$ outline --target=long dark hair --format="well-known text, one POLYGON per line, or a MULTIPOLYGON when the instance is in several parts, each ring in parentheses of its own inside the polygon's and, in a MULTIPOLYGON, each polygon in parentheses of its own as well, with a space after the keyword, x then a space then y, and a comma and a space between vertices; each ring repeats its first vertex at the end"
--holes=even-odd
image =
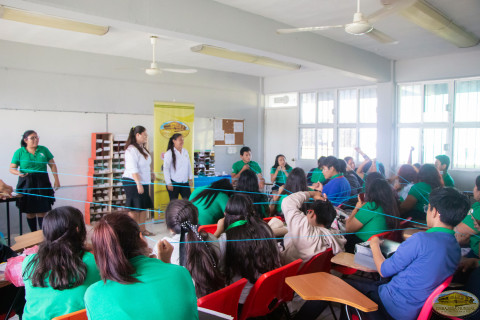
POLYGON ((204 201, 205 205, 205 208, 209 208, 216 198, 220 192, 224 192, 229 198, 233 193, 233 188, 230 180, 225 178, 214 182, 207 188, 199 193, 195 198, 191 200, 194 204, 197 201, 204 201))
POLYGON ((409 164, 403 164, 399 169, 397 175, 399 179, 399 183, 405 185, 409 183, 416 183, 418 174, 416 168, 409 164))
POLYGON ((174 169, 176 170, 176 156, 174 150, 174 142, 172 142, 178 138, 179 137, 183 135, 179 133, 174 133, 170 138, 168 142, 167 151, 170 150, 172 154, 172 164, 174 169))
POLYGON ((130 217, 124 213, 112 213, 103 216, 94 229, 92 237, 92 244, 96 263, 102 279, 106 282, 106 280, 111 280, 123 284, 128 284, 140 282, 134 275, 136 270, 129 260, 136 256, 143 255, 148 256, 148 244, 140 238, 140 230, 138 224, 130 217))
POLYGON ((165 211, 167 227, 176 233, 181 235, 180 240, 180 250, 179 254, 180 260, 180 265, 185 266, 192 276, 194 280, 197 297, 201 297, 220 289, 225 286, 225 279, 219 269, 220 258, 209 242, 203 242, 209 239, 207 233, 203 231, 197 232, 198 224, 198 211, 191 201, 175 199, 170 202, 165 211))
POLYGON ((291 168, 291 166, 287 163, 286 158, 283 154, 278 154, 275 159, 275 162, 273 166, 271 167, 275 169, 279 166, 278 158, 279 159, 281 157, 285 158, 285 168, 286 170, 290 170, 291 168))
POLYGON ((276 242, 273 238, 273 234, 269 226, 262 220, 255 216, 253 206, 251 200, 247 196, 240 194, 235 194, 229 200, 226 206, 225 213, 225 223, 227 242, 226 246, 225 267, 225 274, 228 283, 231 283, 234 276, 239 275, 247 279, 254 284, 259 275, 279 267, 280 263, 279 253, 276 242), (241 225, 228 229, 230 225, 241 220, 246 220, 246 224, 241 225))
POLYGON ((20 142, 21 147, 27 147, 27 143, 24 140, 28 138, 28 136, 34 133, 36 133, 36 131, 32 130, 28 130, 26 131, 25 131, 20 142))
POLYGON ((432 190, 438 187, 444 186, 443 185, 442 179, 440 175, 440 174, 433 164, 423 164, 418 173, 418 181, 420 182, 424 182, 431 186, 432 190))
POLYGON ((262 211, 267 213, 268 209, 268 199, 266 195, 260 193, 258 182, 258 178, 255 172, 251 170, 246 170, 241 173, 237 183, 237 188, 236 186, 237 191, 244 191, 246 196, 247 196, 251 199, 252 203, 258 203, 254 205, 256 213, 261 218, 262 211))
POLYGON ((26 266, 23 276, 30 278, 34 287, 47 287, 46 278, 50 287, 57 290, 71 289, 80 286, 85 281, 87 274, 87 265, 82 261, 85 250, 86 229, 83 219, 83 215, 78 209, 68 206, 64 206, 52 210, 45 215, 43 222, 43 232, 45 240, 40 246, 38 252, 26 266))
MULTIPOLYGON (((309 190, 305 173, 302 168, 297 167, 292 170, 287 178, 282 194, 290 195, 291 194, 302 191, 309 191, 309 190)), ((306 204, 304 202, 301 209, 304 212, 306 212, 307 208, 306 204)))
POLYGON ((388 228, 393 229, 397 228, 399 220, 394 217, 400 217, 399 207, 398 204, 398 200, 392 187, 383 177, 381 173, 375 172, 367 175, 365 183, 366 192, 365 193, 365 200, 368 202, 374 202, 376 207, 372 210, 378 209, 376 208, 381 207, 386 215, 384 215, 385 220, 387 224, 388 228))
POLYGON ((147 159, 149 154, 150 154, 148 150, 145 145, 140 146, 137 142, 136 139, 136 134, 141 134, 146 131, 146 128, 142 126, 138 125, 139 126, 133 127, 131 128, 126 142, 125 149, 125 150, 131 145, 135 146, 142 155, 147 159))

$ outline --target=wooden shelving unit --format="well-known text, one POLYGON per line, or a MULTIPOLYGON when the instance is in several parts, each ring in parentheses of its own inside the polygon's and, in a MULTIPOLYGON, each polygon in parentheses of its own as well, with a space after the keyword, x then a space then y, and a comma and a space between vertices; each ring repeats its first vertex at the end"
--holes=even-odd
POLYGON ((89 224, 100 219, 102 215, 114 211, 124 211, 125 201, 125 197, 122 186, 121 179, 125 167, 124 150, 126 137, 122 136, 114 136, 112 133, 92 133, 91 140, 91 157, 88 162, 87 201, 85 204, 85 222, 89 224))

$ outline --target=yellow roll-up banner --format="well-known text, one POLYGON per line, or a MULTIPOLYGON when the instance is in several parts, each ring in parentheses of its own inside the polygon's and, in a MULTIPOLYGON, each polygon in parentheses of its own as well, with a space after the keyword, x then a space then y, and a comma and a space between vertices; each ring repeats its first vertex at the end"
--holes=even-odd
POLYGON ((194 105, 185 103, 163 102, 155 102, 154 107, 154 125, 155 129, 154 138, 154 169, 157 179, 154 189, 154 207, 161 211, 161 218, 165 217, 163 213, 169 202, 169 198, 164 179, 163 169, 164 155, 167 149, 169 138, 176 133, 181 133, 184 138, 184 143, 183 148, 188 151, 190 158, 192 171, 193 169, 193 145, 194 123, 194 105))

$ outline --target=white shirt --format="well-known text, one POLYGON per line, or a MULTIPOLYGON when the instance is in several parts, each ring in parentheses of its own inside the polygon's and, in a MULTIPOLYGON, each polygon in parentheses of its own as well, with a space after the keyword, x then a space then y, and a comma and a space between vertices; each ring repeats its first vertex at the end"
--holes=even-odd
POLYGON ((191 167, 188 151, 182 148, 182 152, 179 152, 176 148, 172 148, 174 149, 176 160, 176 168, 173 167, 172 158, 172 151, 170 150, 167 151, 164 156, 164 163, 163 168, 165 181, 167 185, 172 184, 172 180, 180 183, 184 183, 191 179, 193 180, 193 173, 191 167))
POLYGON ((146 159, 135 146, 131 145, 125 150, 125 169, 123 177, 133 179, 133 174, 138 173, 140 177, 140 184, 151 184, 151 173, 150 169, 151 159, 150 154, 146 159))

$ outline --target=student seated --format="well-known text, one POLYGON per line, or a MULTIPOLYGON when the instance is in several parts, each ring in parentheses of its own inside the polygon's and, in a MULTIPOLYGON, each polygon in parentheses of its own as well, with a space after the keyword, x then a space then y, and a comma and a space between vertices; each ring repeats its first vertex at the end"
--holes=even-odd
POLYGON ((163 261, 148 257, 150 251, 140 231, 138 224, 126 214, 112 213, 103 216, 101 220, 95 225, 92 237, 92 243, 95 257, 102 280, 90 286, 85 295, 85 305, 89 320, 102 319, 122 320, 133 319, 179 319, 183 320, 198 319, 195 290, 191 277, 187 269, 173 264, 168 263, 173 249, 169 243, 165 241, 158 246, 159 255, 163 261))
MULTIPOLYGON (((348 208, 352 208, 355 206, 357 199, 357 195, 362 192, 364 181, 363 183, 363 179, 358 176, 355 171, 350 168, 346 161, 339 160, 340 168, 340 172, 344 174, 344 176, 350 184, 351 191, 349 199, 344 203, 348 208)), ((352 158, 348 157, 346 158, 352 158)))
POLYGON ((272 167, 270 172, 271 176, 271 181, 273 185, 272 190, 272 192, 277 190, 282 186, 285 184, 290 172, 291 172, 293 168, 286 162, 286 159, 284 155, 280 154, 276 156, 274 165, 272 167))
POLYGON ((257 175, 251 170, 245 170, 240 174, 237 185, 236 189, 237 193, 242 193, 249 197, 254 205, 255 210, 256 214, 259 218, 262 218, 270 216, 268 201, 268 197, 264 194, 260 192, 258 180, 257 175))
POLYGON ((284 241, 285 250, 281 254, 283 264, 287 264, 300 258, 305 262, 315 255, 329 248, 333 248, 333 253, 336 254, 344 250, 344 246, 346 241, 344 237, 338 234, 338 230, 331 229, 331 225, 336 216, 336 212, 330 201, 322 196, 320 192, 310 191, 312 192, 298 192, 290 195, 285 198, 282 204, 282 210, 285 216, 288 232, 285 236, 284 241), (308 210, 303 212, 302 208, 310 198, 314 199, 313 203, 308 204, 308 210))
MULTIPOLYGON (((285 198, 291 194, 302 191, 309 191, 305 174, 304 170, 301 168, 296 168, 291 171, 291 173, 287 179, 287 183, 279 189, 278 195, 274 195, 273 198, 274 204, 270 205, 270 211, 275 215, 283 215, 282 210, 282 203, 285 198)), ((302 211, 306 213, 306 207, 304 206, 302 211)))
POLYGON ((77 208, 65 206, 50 210, 43 219, 43 232, 45 240, 40 246, 36 254, 28 255, 23 262, 22 270, 26 293, 26 303, 22 319, 49 319, 80 310, 85 308, 84 297, 87 287, 100 280, 100 275, 93 255, 87 251, 85 244, 86 236, 86 230, 83 215, 77 208))
POLYGON ((331 180, 323 186, 321 183, 314 184, 313 187, 316 190, 326 194, 329 200, 336 206, 348 200, 350 196, 351 190, 350 185, 348 181, 343 175, 340 171, 341 167, 338 159, 333 156, 330 156, 325 159, 323 167, 323 174, 326 178, 331 180))
POLYGON ((446 155, 439 155, 435 157, 435 166, 442 176, 444 184, 447 187, 454 187, 454 182, 453 178, 449 175, 448 170, 450 163, 450 158, 446 155))
POLYGON ((420 169, 418 176, 418 182, 412 186, 405 200, 400 204, 400 212, 403 217, 413 217, 415 221, 419 221, 421 222, 425 221, 425 210, 430 192, 436 188, 443 186, 440 174, 436 168, 431 164, 424 164, 420 169))
POLYGON ((411 188, 416 182, 417 184, 418 173, 416 168, 409 164, 403 164, 399 169, 396 175, 389 179, 393 184, 394 188, 398 195, 401 201, 403 201, 406 199, 411 188))
POLYGON ((382 319, 416 319, 427 298, 444 280, 455 272, 461 257, 460 248, 455 238, 453 228, 464 219, 469 208, 468 199, 453 188, 437 188, 430 193, 427 215, 427 224, 430 229, 425 232, 416 233, 401 244, 393 256, 387 259, 383 257, 379 245, 381 240, 377 237, 373 238, 370 243, 376 267, 382 278, 392 278, 389 282, 382 281, 376 282, 347 281, 379 305, 379 311, 369 314, 369 318, 382 319))
POLYGON ((229 198, 233 193, 233 188, 229 179, 222 179, 212 183, 211 185, 197 188, 193 191, 189 199, 198 209, 198 224, 201 225, 216 224, 218 220, 224 217, 224 210, 229 198))
POLYGON ((398 228, 399 220, 395 218, 399 216, 398 203, 392 188, 380 173, 370 173, 366 179, 366 186, 365 199, 363 200, 359 194, 358 201, 350 216, 346 221, 346 233, 356 233, 346 235, 347 241, 346 251, 354 253, 355 244, 366 241, 373 235, 398 228))
POLYGON ((475 182, 475 186, 473 190, 473 196, 476 202, 472 206, 468 214, 462 222, 458 224, 455 230, 456 231, 455 235, 458 241, 462 245, 470 245, 471 250, 467 255, 467 257, 472 258, 479 258, 480 233, 480 229, 475 225, 476 221, 474 220, 480 220, 480 176, 477 176, 475 182))
POLYGON ((219 244, 216 237, 203 231, 197 232, 198 216, 198 210, 190 201, 184 200, 172 200, 167 207, 165 211, 165 219, 168 230, 178 237, 167 239, 173 246, 172 262, 185 267, 190 273, 195 283, 197 297, 201 297, 225 287, 224 275, 220 271, 220 253, 219 244))
POLYGON ((259 188, 263 190, 264 184, 264 179, 262 175, 262 171, 258 163, 252 160, 251 161, 252 155, 250 147, 245 146, 240 149, 240 158, 242 159, 236 162, 232 165, 232 179, 239 179, 241 173, 247 170, 251 170, 257 175, 259 183, 259 188))
POLYGON ((262 220, 256 216, 252 203, 249 197, 241 194, 235 194, 230 198, 225 211, 225 220, 219 220, 216 235, 218 234, 222 253, 224 252, 225 273, 227 284, 230 284, 242 278, 246 278, 249 281, 243 289, 240 299, 240 304, 244 303, 253 285, 261 274, 262 274, 280 267, 280 259, 277 244, 273 237, 270 227, 262 220))
POLYGON ((323 174, 323 168, 324 160, 327 158, 324 156, 322 156, 318 159, 317 164, 317 168, 314 168, 310 170, 307 176, 307 180, 310 185, 319 182, 323 184, 326 180, 324 175, 323 174))

